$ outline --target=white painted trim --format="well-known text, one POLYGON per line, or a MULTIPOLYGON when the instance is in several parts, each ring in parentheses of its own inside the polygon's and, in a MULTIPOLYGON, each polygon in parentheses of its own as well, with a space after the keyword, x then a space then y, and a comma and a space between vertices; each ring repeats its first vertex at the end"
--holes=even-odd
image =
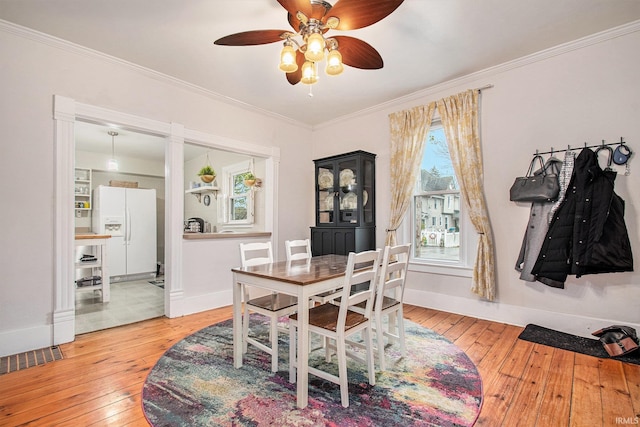
POLYGON ((312 129, 316 130, 376 112, 392 109, 396 106, 416 100, 421 100, 439 92, 467 84, 472 84, 477 87, 490 83, 489 79, 498 74, 538 62, 575 50, 584 48, 632 33, 640 31, 640 19, 632 22, 572 41, 523 57, 451 80, 409 94, 353 113, 348 115, 344 115, 334 120, 315 125, 312 129), (480 81, 484 80, 484 83, 477 83, 480 81))
POLYGON ((184 305, 186 309, 184 315, 194 314, 208 310, 224 307, 231 306, 233 301, 232 289, 221 291, 184 299, 184 305))
MULTIPOLYGON (((74 282, 75 274, 73 253, 75 247, 74 236, 73 203, 73 175, 75 160, 74 139, 74 125, 76 110, 75 102, 68 98, 54 97, 54 111, 55 183, 53 203, 54 219, 54 247, 52 262, 54 266, 54 303, 52 321, 52 337, 44 341, 58 344, 73 341, 75 334, 75 299, 74 282)), ((33 348, 40 348, 44 346, 40 345, 33 348)))
MULTIPOLYGON (((591 334, 591 332, 620 322, 609 319, 603 319, 542 310, 526 307, 466 298, 420 290, 405 288, 404 301, 413 305, 482 319, 524 327, 530 323, 567 333, 579 336, 595 339, 591 334)), ((640 330, 640 323, 624 323, 638 330, 640 330)))
POLYGON ((17 354, 42 348, 49 346, 51 342, 51 330, 49 325, 42 325, 34 327, 14 330, 0 333, 0 357, 17 354))
MULTIPOLYGON (((272 240, 277 241, 277 194, 280 151, 278 147, 267 147, 187 129, 179 123, 167 123, 79 102, 59 95, 54 95, 55 151, 55 167, 56 178, 54 198, 55 202, 54 257, 55 274, 54 285, 55 304, 52 321, 53 343, 58 344, 74 341, 75 337, 75 301, 73 252, 74 244, 73 197, 73 178, 75 147, 74 124, 77 119, 95 123, 117 125, 139 132, 165 137, 165 315, 172 318, 195 312, 192 305, 203 306, 204 310, 219 306, 217 301, 202 305, 206 299, 199 297, 185 300, 182 282, 184 194, 184 142, 188 140, 211 147, 266 158, 265 194, 266 230, 272 232, 272 240)), ((51 342, 51 331, 43 342, 51 342)))
POLYGON ((182 280, 182 270, 183 260, 182 241, 184 213, 184 136, 185 130, 183 125, 171 122, 170 129, 170 135, 165 142, 165 164, 167 165, 165 173, 165 299, 165 315, 170 318, 174 318, 184 315, 184 294, 182 280))
POLYGON ((121 66, 144 76, 209 98, 230 105, 279 120, 300 127, 311 130, 311 126, 281 115, 240 101, 165 74, 83 46, 68 41, 54 36, 50 35, 0 19, 0 30, 59 49, 89 58, 93 58, 121 66))

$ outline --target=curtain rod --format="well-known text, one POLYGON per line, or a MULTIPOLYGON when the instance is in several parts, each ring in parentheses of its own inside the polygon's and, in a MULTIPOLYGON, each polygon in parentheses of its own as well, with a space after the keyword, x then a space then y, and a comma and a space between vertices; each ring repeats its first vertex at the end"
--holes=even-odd
POLYGON ((621 137, 619 142, 611 143, 606 143, 603 139, 601 144, 588 146, 586 141, 583 147, 572 148, 569 144, 566 149, 555 150, 551 146, 551 150, 546 152, 539 152, 537 149, 533 156, 539 155, 550 154, 569 151, 580 150, 589 148, 597 148, 625 144, 624 138, 621 137))
POLYGON ((489 89, 494 87, 494 85, 492 84, 487 84, 487 85, 474 89, 480 92, 483 90, 489 89))

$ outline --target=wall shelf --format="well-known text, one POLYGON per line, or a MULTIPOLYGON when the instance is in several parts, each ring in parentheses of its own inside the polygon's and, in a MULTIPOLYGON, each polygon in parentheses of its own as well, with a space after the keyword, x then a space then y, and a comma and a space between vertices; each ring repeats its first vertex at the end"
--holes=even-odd
POLYGON ((83 168, 75 168, 74 183, 74 207, 76 211, 90 211, 92 208, 92 199, 91 195, 92 183, 92 170, 83 168))
POLYGON ((185 193, 188 194, 193 194, 198 200, 198 202, 201 202, 202 195, 212 193, 215 199, 216 198, 217 200, 217 194, 219 190, 219 188, 215 186, 211 186, 205 185, 203 186, 202 186, 186 190, 185 193))

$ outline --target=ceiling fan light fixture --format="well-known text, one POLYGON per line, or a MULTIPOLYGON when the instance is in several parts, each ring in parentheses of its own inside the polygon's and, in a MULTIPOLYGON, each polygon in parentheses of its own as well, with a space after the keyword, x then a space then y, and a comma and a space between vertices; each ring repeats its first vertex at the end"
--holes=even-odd
POLYGON ((290 42, 285 42, 284 46, 281 52, 280 59, 279 69, 285 73, 289 73, 297 71, 298 67, 296 60, 296 51, 290 42))
POLYGON ((325 71, 326 74, 332 76, 336 76, 340 74, 344 71, 344 67, 342 61, 342 57, 341 53, 337 50, 331 50, 327 57, 327 61, 325 71))
POLYGON ((300 81, 304 84, 310 85, 316 83, 318 80, 317 68, 315 63, 311 61, 305 61, 302 67, 302 76, 300 81))
POLYGON ((306 40, 307 47, 305 53, 305 57, 308 61, 317 62, 321 62, 324 58, 325 40, 321 33, 315 32, 309 35, 306 40))

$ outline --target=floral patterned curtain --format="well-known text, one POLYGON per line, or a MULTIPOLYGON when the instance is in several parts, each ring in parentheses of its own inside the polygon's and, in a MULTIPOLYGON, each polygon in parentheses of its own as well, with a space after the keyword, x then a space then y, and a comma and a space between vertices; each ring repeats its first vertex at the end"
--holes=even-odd
POLYGON ((396 231, 402 221, 403 217, 411 203, 411 198, 423 153, 423 150, 435 107, 435 102, 425 106, 420 106, 410 109, 390 114, 391 150, 390 172, 391 176, 391 202, 390 223, 387 230, 386 245, 393 246, 397 244, 396 231))
POLYGON ((462 93, 437 101, 437 107, 443 126, 448 144, 454 169, 461 185, 461 194, 469 213, 469 217, 480 237, 473 275, 472 292, 490 301, 495 300, 495 254, 491 227, 484 195, 483 182, 483 166, 478 124, 478 98, 479 94, 477 90, 469 90, 462 93))

